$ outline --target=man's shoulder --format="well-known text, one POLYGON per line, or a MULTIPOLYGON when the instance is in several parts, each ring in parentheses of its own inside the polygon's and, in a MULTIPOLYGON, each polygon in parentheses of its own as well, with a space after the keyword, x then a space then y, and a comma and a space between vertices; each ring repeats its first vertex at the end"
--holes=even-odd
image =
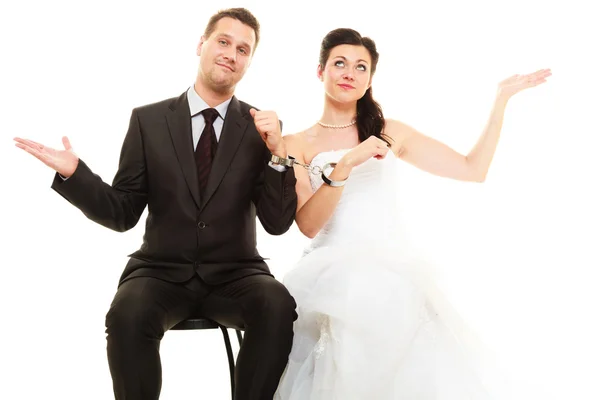
POLYGON ((168 110, 174 110, 179 104, 177 103, 182 103, 185 98, 185 92, 184 94, 166 99, 153 102, 134 107, 134 111, 135 111, 141 114, 145 114, 150 113, 154 114, 158 112, 165 112, 168 110))
POLYGON ((261 109, 244 101, 237 99, 239 103, 240 107, 240 111, 245 112, 249 111, 252 107, 253 108, 258 111, 261 109))

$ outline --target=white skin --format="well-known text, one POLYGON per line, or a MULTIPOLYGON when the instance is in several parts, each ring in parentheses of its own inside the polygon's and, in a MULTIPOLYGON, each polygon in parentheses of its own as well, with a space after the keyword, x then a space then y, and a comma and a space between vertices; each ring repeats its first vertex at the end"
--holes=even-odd
MULTIPOLYGON (((200 59, 198 71, 194 87, 199 96, 212 108, 233 96, 237 83, 242 79, 251 62, 256 42, 255 32, 251 27, 233 18, 225 17, 218 21, 213 32, 207 37, 203 35, 197 47, 196 52, 200 59)), ((68 139, 65 135, 62 139, 64 149, 54 149, 31 140, 18 137, 14 138, 16 147, 20 148, 38 159, 63 176, 68 178, 76 171, 79 160, 68 139)), ((276 113, 272 111, 258 111, 252 108, 250 111, 258 131, 267 146, 272 153, 281 157, 287 157, 285 144, 282 138, 279 121, 276 113)))
MULTIPOLYGON (((383 134, 392 139, 390 148, 384 140, 372 137, 360 143, 356 125, 341 129, 326 128, 316 124, 302 132, 285 136, 287 151, 301 162, 307 164, 320 152, 336 149, 352 149, 343 156, 329 176, 333 180, 344 180, 348 178, 353 168, 372 158, 382 159, 390 150, 397 157, 422 170, 438 176, 463 181, 484 182, 498 143, 507 102, 515 94, 545 82, 551 74, 550 69, 543 69, 526 75, 514 75, 498 83, 495 101, 488 121, 479 139, 467 155, 461 154, 444 144, 397 120, 386 119, 383 134)), ((356 114, 357 102, 371 85, 371 57, 365 46, 341 45, 333 48, 324 67, 318 66, 317 75, 324 85, 325 99, 321 122, 332 125, 343 125, 352 121, 356 114)), ((298 200, 296 222, 300 230, 306 237, 313 238, 329 220, 345 188, 322 185, 313 195, 308 172, 303 167, 295 166, 298 200)))

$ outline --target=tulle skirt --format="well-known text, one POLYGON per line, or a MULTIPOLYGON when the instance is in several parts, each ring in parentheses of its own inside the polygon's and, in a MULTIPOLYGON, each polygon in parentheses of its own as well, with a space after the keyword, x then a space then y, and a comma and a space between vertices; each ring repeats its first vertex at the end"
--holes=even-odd
POLYGON ((405 256, 392 247, 355 245, 346 245, 319 247, 306 254, 284 278, 283 282, 297 302, 299 317, 295 324, 294 341, 288 364, 274 399, 279 400, 396 400, 400 399, 421 400, 487 399, 506 398, 493 395, 490 389, 492 383, 497 386, 498 376, 491 376, 485 351, 431 280, 428 265, 418 258, 405 256))

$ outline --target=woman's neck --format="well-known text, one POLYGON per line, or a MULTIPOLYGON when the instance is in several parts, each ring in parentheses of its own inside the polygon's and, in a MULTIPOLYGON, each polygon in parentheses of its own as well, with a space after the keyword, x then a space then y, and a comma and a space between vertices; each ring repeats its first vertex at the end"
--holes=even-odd
POLYGON ((325 95, 325 101, 322 115, 319 122, 329 125, 344 125, 352 123, 356 117, 357 102, 341 103, 332 99, 327 95, 325 95))

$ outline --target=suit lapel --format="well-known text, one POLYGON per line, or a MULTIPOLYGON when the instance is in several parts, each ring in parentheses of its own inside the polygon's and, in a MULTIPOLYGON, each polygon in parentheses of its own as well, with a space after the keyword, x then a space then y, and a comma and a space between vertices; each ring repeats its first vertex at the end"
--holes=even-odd
MULTIPOLYGON (((220 137, 217 151, 212 166, 205 192, 201 202, 200 211, 204 208, 215 192, 222 180, 240 144, 246 130, 249 121, 241 113, 239 102, 234 95, 229 105, 220 137)), ((192 155, 192 162, 194 161, 192 155)))
POLYGON ((184 93, 170 105, 171 113, 167 114, 166 118, 172 140, 182 172, 188 187, 198 208, 201 204, 198 187, 197 168, 194 157, 194 153, 191 122, 191 117, 186 93, 184 93))

